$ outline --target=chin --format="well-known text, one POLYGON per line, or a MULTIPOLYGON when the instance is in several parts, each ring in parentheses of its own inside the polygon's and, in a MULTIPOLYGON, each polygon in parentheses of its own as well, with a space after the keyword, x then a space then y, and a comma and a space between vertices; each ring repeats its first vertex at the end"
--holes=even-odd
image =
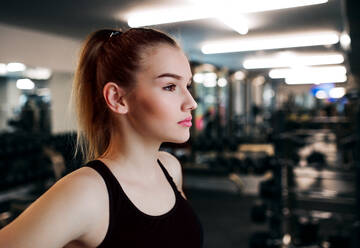
POLYGON ((182 136, 174 137, 169 137, 168 140, 167 138, 165 142, 176 143, 180 144, 183 143, 187 142, 189 140, 190 136, 190 134, 186 135, 184 135, 181 137, 182 136))

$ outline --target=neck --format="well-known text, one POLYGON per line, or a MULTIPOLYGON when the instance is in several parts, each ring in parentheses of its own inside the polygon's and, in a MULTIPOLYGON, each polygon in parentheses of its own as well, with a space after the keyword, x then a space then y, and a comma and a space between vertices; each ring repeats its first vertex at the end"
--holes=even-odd
POLYGON ((122 133, 117 133, 112 136, 108 147, 104 154, 99 157, 99 159, 103 160, 107 165, 111 167, 115 170, 126 170, 130 174, 140 176, 138 175, 150 176, 154 174, 154 166, 157 166, 158 153, 161 143, 160 141, 155 141, 143 136, 141 136, 135 132, 126 132, 122 133))

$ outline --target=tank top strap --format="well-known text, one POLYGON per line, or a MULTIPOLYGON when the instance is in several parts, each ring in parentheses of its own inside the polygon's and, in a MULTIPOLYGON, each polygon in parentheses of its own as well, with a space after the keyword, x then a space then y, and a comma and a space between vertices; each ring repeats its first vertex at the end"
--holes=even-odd
POLYGON ((117 182, 112 173, 108 167, 99 160, 93 160, 84 165, 84 166, 93 168, 95 170, 99 173, 105 182, 106 186, 107 186, 108 190, 112 188, 113 187, 113 183, 117 182), (115 181, 113 180, 115 179, 115 181))
POLYGON ((98 160, 93 160, 84 165, 84 166, 92 168, 100 174, 104 181, 106 185, 108 191, 109 197, 109 201, 110 207, 117 204, 115 199, 117 198, 115 197, 121 196, 121 192, 119 189, 119 183, 111 171, 102 161, 98 160))
POLYGON ((163 165, 159 159, 157 159, 158 163, 160 166, 166 177, 168 181, 175 191, 175 192, 180 193, 177 188, 176 184, 174 183, 173 179, 163 165))

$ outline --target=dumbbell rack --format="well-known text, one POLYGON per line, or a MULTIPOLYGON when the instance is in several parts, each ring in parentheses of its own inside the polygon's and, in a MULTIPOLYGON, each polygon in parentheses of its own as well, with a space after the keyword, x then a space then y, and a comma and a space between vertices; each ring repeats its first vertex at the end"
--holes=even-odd
MULTIPOLYGON (((342 223, 342 230, 352 229, 350 225, 352 213, 356 213, 355 203, 354 199, 341 197, 336 195, 336 191, 325 190, 324 183, 329 187, 329 183, 336 182, 334 180, 344 180, 343 185, 349 185, 350 182, 355 180, 353 176, 349 173, 332 172, 327 170, 320 170, 307 167, 300 168, 290 159, 285 156, 282 162, 283 166, 283 194, 284 204, 283 209, 284 217, 283 228, 285 235, 289 234, 292 238, 290 243, 296 247, 302 245, 302 247, 313 245, 319 247, 322 245, 328 246, 331 242, 340 242, 336 240, 342 240, 342 242, 351 242, 341 234, 335 232, 333 227, 334 217, 338 218, 338 223, 342 223), (318 185, 322 191, 313 191, 305 194, 305 191, 301 191, 296 185, 302 180, 309 180, 318 185), (303 171, 308 171, 304 178, 299 173, 303 171), (331 230, 324 230, 325 224, 331 230)), ((351 185, 346 187, 353 188, 351 185)), ((341 191, 340 187, 337 191, 341 191)))

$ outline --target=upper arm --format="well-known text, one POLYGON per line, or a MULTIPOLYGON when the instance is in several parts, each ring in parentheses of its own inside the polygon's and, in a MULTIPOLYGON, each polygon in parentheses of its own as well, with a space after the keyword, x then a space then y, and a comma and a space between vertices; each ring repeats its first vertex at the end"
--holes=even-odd
POLYGON ((21 247, 22 248, 32 247, 43 248, 62 247, 86 233, 92 221, 91 215, 96 213, 93 203, 96 202, 89 186, 93 184, 88 176, 80 175, 77 173, 72 173, 60 180, 32 204, 19 216, 11 223, 0 231, 0 247, 15 248, 21 247))
POLYGON ((182 167, 180 163, 176 157, 170 153, 163 151, 159 151, 159 153, 160 159, 173 179, 178 189, 184 197, 186 200, 186 196, 183 192, 183 182, 182 167))

